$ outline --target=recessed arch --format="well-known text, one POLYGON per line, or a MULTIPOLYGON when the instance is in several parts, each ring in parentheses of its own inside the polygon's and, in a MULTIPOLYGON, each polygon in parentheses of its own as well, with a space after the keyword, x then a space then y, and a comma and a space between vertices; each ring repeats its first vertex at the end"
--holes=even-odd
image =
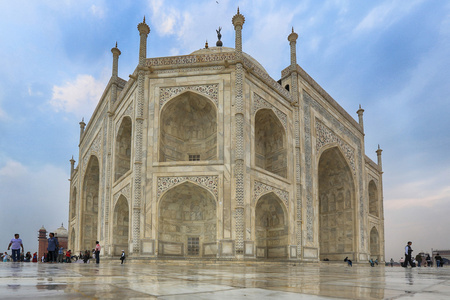
POLYGON ((270 192, 260 197, 257 202, 255 208, 256 249, 256 254, 257 258, 286 258, 288 254, 287 250, 288 242, 288 223, 286 209, 281 200, 275 193, 270 192))
POLYGON ((369 193, 369 214, 373 215, 374 216, 379 217, 378 200, 378 192, 377 187, 373 179, 369 183, 368 191, 369 193))
POLYGON ((159 254, 171 256, 192 256, 196 257, 213 256, 217 254, 217 234, 216 229, 217 218, 216 201, 213 195, 206 189, 193 183, 187 181, 183 183, 175 186, 163 194, 159 203, 158 213, 159 217, 158 226, 158 232, 159 254))
POLYGON ((70 204, 70 217, 71 219, 75 218, 76 214, 77 199, 77 190, 75 186, 72 191, 71 199, 70 204))
POLYGON ((259 109, 255 115, 255 162, 256 166, 283 177, 287 178, 287 148, 286 133, 282 124, 272 109, 259 109))
POLYGON ((347 256, 353 259, 355 239, 355 223, 354 219, 355 199, 355 188, 351 168, 337 145, 336 147, 325 149, 320 156, 318 167, 318 183, 319 230, 320 259, 339 260, 343 259, 347 256))
POLYGON ((85 250, 94 248, 96 244, 95 242, 98 238, 98 230, 99 190, 99 183, 100 175, 99 160, 95 155, 91 155, 86 170, 83 181, 82 202, 82 222, 81 235, 80 233, 81 241, 80 250, 85 250))
POLYGON ((117 133, 115 143, 115 153, 114 172, 115 176, 114 179, 117 180, 129 171, 131 167, 132 131, 132 122, 130 117, 126 116, 122 120, 121 124, 117 133))
POLYGON ((379 235, 378 231, 375 226, 371 228, 370 235, 370 256, 373 260, 378 259, 379 261, 380 257, 380 242, 379 235))
POLYGON ((129 204, 125 196, 121 195, 118 199, 114 207, 113 222, 112 241, 113 239, 113 255, 120 255, 122 250, 128 251, 129 233, 129 225, 130 213, 129 204))
POLYGON ((217 112, 214 103, 209 99, 199 94, 189 91, 187 91, 175 97, 167 102, 162 108, 160 118, 160 128, 159 161, 163 162, 176 161, 194 161, 217 160, 217 112))
POLYGON ((75 230, 73 227, 70 232, 70 238, 69 243, 70 241, 69 248, 70 249, 72 249, 72 253, 74 254, 76 253, 75 250, 75 230))

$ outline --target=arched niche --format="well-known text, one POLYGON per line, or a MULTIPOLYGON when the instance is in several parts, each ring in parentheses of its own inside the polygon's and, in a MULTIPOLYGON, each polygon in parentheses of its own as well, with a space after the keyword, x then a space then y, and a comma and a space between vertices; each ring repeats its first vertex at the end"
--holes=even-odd
POLYGON ((113 242, 113 255, 120 255, 122 250, 128 251, 129 235, 129 218, 130 220, 129 211, 129 205, 127 200, 122 194, 116 203, 114 208, 113 223, 113 234, 112 238, 113 242))
POLYGON ((115 160, 114 166, 115 180, 117 180, 130 170, 131 162, 131 150, 132 146, 131 142, 132 138, 132 123, 130 117, 124 117, 117 133, 115 144, 115 160))
POLYGON ((286 258, 288 254, 287 250, 288 240, 288 236, 287 215, 281 200, 279 199, 277 195, 271 192, 260 197, 256 205, 255 210, 256 247, 257 258, 286 258))
POLYGON ((86 170, 83 182, 82 200, 83 202, 82 209, 81 243, 80 250, 90 250, 94 248, 96 244, 95 242, 98 238, 98 230, 99 190, 99 183, 100 175, 99 162, 96 156, 92 155, 89 160, 86 170))
POLYGON ((369 189, 368 187, 369 195, 369 214, 379 217, 378 200, 378 192, 377 187, 374 181, 372 179, 369 183, 369 189))
POLYGON ((373 260, 378 259, 380 259, 380 247, 379 234, 377 229, 375 228, 377 227, 373 227, 370 232, 370 256, 373 260))
POLYGON ((159 254, 173 256, 191 256, 195 257, 212 256, 217 255, 217 240, 216 225, 217 221, 216 208, 216 202, 214 196, 207 190, 197 185, 190 182, 185 182, 169 190, 162 196, 159 206, 159 220, 158 224, 159 244, 159 254))
POLYGON ((355 238, 354 212, 355 208, 354 201, 355 196, 354 185, 351 169, 338 147, 334 147, 324 151, 320 157, 318 168, 319 192, 318 191, 319 203, 319 232, 320 260, 327 258, 330 260, 339 260, 343 259, 347 256, 352 259, 353 257, 355 238))
POLYGON ((256 166, 276 174, 285 178, 287 177, 287 146, 285 129, 277 117, 271 109, 259 109, 255 116, 255 162, 256 166))
POLYGON ((75 186, 72 191, 71 199, 70 204, 70 217, 71 219, 75 218, 76 214, 76 203, 77 203, 76 199, 77 195, 77 190, 75 186))
POLYGON ((69 246, 69 250, 72 250, 72 253, 75 254, 76 254, 75 249, 75 231, 73 227, 70 232, 70 238, 69 242, 70 242, 69 246))
POLYGON ((217 160, 217 114, 215 106, 208 98, 189 91, 179 95, 166 103, 161 112, 159 158, 160 162, 181 161, 196 161, 217 160))

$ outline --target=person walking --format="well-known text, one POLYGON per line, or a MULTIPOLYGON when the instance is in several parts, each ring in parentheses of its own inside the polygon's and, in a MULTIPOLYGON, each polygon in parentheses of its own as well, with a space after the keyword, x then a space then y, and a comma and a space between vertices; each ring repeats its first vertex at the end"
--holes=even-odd
POLYGON ((442 258, 439 254, 438 252, 436 256, 435 255, 436 265, 437 267, 441 267, 442 258))
POLYGON ((408 266, 408 262, 410 264, 412 268, 415 267, 412 261, 412 253, 413 251, 411 247, 412 243, 411 241, 408 241, 407 245, 405 247, 405 261, 403 267, 407 268, 406 267, 408 266))
POLYGON ((101 248, 100 243, 99 245, 99 241, 96 241, 95 252, 96 265, 97 263, 98 265, 100 260, 99 256, 101 248))
POLYGON ((15 233, 14 237, 10 242, 7 250, 12 250, 12 258, 14 262, 15 262, 19 261, 20 257, 20 248, 22 248, 22 252, 24 252, 24 249, 22 241, 19 237, 19 234, 15 233))
POLYGON ((64 258, 64 254, 63 247, 60 247, 58 251, 58 263, 63 263, 64 258))
POLYGON ((392 257, 390 260, 390 266, 393 267, 394 265, 394 261, 392 257))
POLYGON ((48 244, 47 251, 48 249, 48 262, 52 263, 57 261, 57 257, 58 241, 54 236, 54 233, 49 233, 48 244))
POLYGON ((121 260, 121 264, 123 264, 125 259, 125 253, 123 249, 122 252, 120 259, 121 260))
POLYGON ((416 255, 415 259, 417 263, 417 266, 420 267, 421 267, 422 257, 420 253, 416 255))

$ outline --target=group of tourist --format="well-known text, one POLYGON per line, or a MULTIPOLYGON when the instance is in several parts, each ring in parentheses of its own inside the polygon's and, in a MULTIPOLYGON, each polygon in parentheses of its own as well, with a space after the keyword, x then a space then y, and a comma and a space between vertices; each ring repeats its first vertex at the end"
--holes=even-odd
MULTIPOLYGON (((399 261, 401 266, 405 268, 407 268, 408 264, 413 268, 414 267, 431 267, 433 266, 433 262, 431 257, 429 254, 423 255, 419 253, 413 259, 412 254, 413 251, 411 247, 412 243, 410 240, 405 247, 405 258, 401 257, 400 261, 399 261)), ((444 264, 444 259, 437 253, 435 257, 434 258, 436 262, 436 266, 441 268, 444 264)), ((394 264, 394 261, 391 257, 390 264, 392 268, 394 264)))

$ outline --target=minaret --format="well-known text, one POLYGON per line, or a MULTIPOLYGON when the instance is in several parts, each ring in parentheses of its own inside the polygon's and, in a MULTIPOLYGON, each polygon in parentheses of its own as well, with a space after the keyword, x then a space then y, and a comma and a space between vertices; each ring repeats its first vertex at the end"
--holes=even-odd
POLYGON ((289 33, 288 40, 290 43, 290 57, 291 65, 290 63, 291 77, 291 88, 292 102, 294 105, 294 103, 298 105, 298 82, 297 73, 295 72, 297 68, 296 49, 296 41, 298 38, 298 34, 294 32, 294 28, 292 26, 292 31, 290 35, 289 33))
POLYGON ((364 131, 363 117, 364 109, 361 108, 361 105, 359 105, 359 108, 357 112, 359 119, 359 125, 361 126, 363 133, 364 131))
POLYGON ((146 63, 145 62, 147 52, 146 47, 147 49, 147 37, 150 32, 150 28, 145 22, 145 17, 144 15, 143 22, 139 23, 137 27, 140 34, 140 39, 139 58, 139 65, 142 66, 146 63))
POLYGON ((86 123, 84 122, 84 118, 81 119, 83 120, 79 123, 80 125, 80 143, 81 145, 81 140, 85 129, 86 123))
POLYGON ((118 62, 121 52, 117 47, 117 43, 116 41, 115 47, 112 48, 111 51, 113 55, 112 77, 111 79, 112 83, 111 100, 112 103, 115 103, 117 99, 117 88, 118 68, 118 62))
POLYGON ((72 175, 74 171, 74 166, 75 160, 73 159, 73 155, 71 159, 70 158, 71 168, 70 175, 70 179, 72 179, 72 175))
POLYGON ((238 7, 237 14, 233 16, 232 21, 235 31, 235 53, 237 64, 236 62, 235 95, 235 149, 234 153, 235 165, 234 175, 235 185, 235 221, 236 235, 235 242, 236 254, 241 255, 244 253, 244 247, 245 220, 244 199, 245 191, 244 186, 245 174, 244 172, 245 168, 244 155, 245 151, 244 136, 244 126, 245 122, 244 115, 243 84, 244 71, 242 61, 242 27, 245 21, 244 16, 239 13, 239 9, 238 7))
POLYGON ((381 172, 382 170, 382 159, 381 154, 383 150, 380 147, 380 145, 378 145, 378 149, 376 150, 378 162, 378 165, 381 172))

